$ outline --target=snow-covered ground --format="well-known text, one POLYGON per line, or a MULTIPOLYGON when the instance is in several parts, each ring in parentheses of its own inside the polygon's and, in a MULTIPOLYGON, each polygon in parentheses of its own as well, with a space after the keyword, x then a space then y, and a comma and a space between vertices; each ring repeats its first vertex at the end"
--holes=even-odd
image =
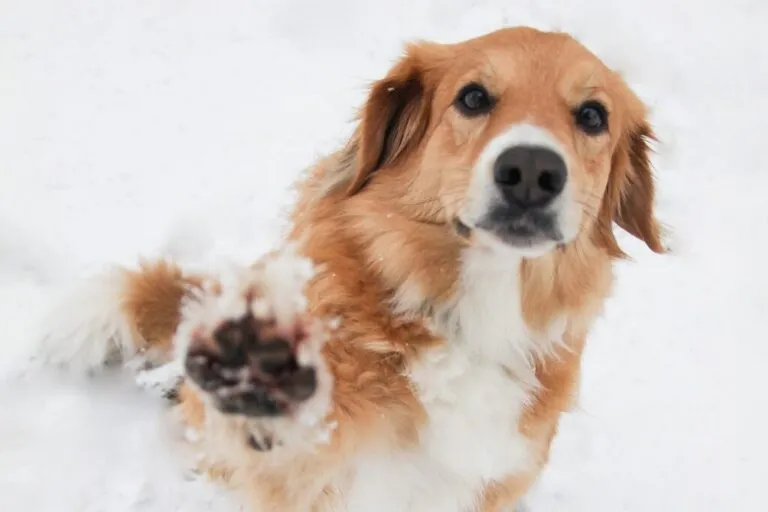
POLYGON ((344 140, 368 82, 384 73, 407 38, 457 40, 513 23, 571 31, 619 70, 650 105, 661 143, 655 161, 660 182, 659 213, 673 230, 674 255, 657 257, 630 239, 624 241, 636 260, 620 266, 618 287, 587 348, 581 407, 564 419, 550 467, 529 499, 532 512, 768 511, 768 426, 765 370, 768 366, 768 277, 763 258, 768 247, 768 175, 763 140, 768 130, 768 4, 764 1, 466 0, 280 0, 138 0, 0 0, 0 397, 0 510, 38 512, 237 511, 229 496, 185 471, 182 457, 167 440, 176 434, 163 420, 160 402, 117 377, 95 384, 27 371, 26 361, 41 309, 72 282, 113 262, 132 263, 138 254, 168 254, 199 262, 225 257, 249 260, 280 236, 280 215, 291 200, 288 185, 315 157, 344 140))

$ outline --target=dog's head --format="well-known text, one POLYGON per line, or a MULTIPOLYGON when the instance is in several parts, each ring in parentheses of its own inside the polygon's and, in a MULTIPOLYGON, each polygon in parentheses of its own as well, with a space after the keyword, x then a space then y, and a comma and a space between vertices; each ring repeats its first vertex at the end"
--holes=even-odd
POLYGON ((353 170, 345 184, 348 195, 385 194, 393 209, 403 216, 422 223, 453 225, 460 236, 482 243, 511 248, 526 256, 537 256, 585 236, 614 256, 623 255, 610 229, 614 222, 658 252, 663 251, 658 225, 653 213, 654 185, 647 147, 653 136, 643 104, 620 77, 583 46, 566 34, 542 32, 527 28, 506 29, 457 44, 414 43, 386 77, 374 84, 363 109, 350 165, 353 170))

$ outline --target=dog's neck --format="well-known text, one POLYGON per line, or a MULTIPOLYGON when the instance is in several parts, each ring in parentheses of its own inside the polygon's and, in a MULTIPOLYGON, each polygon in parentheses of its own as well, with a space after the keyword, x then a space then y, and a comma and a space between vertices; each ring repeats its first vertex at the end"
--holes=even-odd
POLYGON ((565 247, 534 259, 525 259, 513 252, 466 245, 460 242, 449 224, 427 223, 404 216, 384 201, 367 199, 364 194, 350 198, 328 196, 303 212, 298 231, 311 239, 312 252, 309 256, 322 264, 355 266, 354 275, 339 267, 354 282, 337 284, 375 290, 383 308, 390 307, 392 317, 430 326, 438 337, 455 346, 464 346, 477 358, 504 363, 523 379, 540 356, 546 356, 562 344, 580 343, 598 310, 600 299, 607 295, 611 283, 610 257, 584 236, 565 247), (331 250, 334 257, 321 256, 331 250))
MULTIPOLYGON (((392 304, 394 313, 426 319, 449 344, 465 346, 476 358, 503 363, 523 380, 531 380, 536 362, 550 357, 559 349, 582 341, 604 298, 609 292, 612 277, 610 257, 585 236, 564 247, 536 258, 527 258, 511 249, 473 245, 467 247, 456 242, 445 226, 441 232, 434 228, 434 237, 440 237, 452 245, 451 259, 443 263, 447 268, 429 264, 429 260, 420 258, 420 254, 429 254, 428 250, 411 252, 395 266, 421 270, 428 281, 421 281, 418 272, 407 275, 388 275, 383 278, 393 290, 392 304), (435 287, 435 280, 442 276, 452 280, 435 287)), ((419 241, 425 245, 439 242, 429 238, 427 234, 431 227, 414 227, 423 238, 419 241)), ((398 259, 402 253, 395 251, 390 256, 398 259)))

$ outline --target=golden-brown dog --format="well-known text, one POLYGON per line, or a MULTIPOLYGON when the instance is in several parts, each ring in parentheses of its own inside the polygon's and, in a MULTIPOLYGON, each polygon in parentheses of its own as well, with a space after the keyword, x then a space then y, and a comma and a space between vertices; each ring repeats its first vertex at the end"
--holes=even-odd
POLYGON ((371 90, 355 133, 343 148, 319 162, 301 184, 288 245, 234 276, 189 275, 170 262, 144 263, 139 270, 120 269, 94 281, 81 301, 70 303, 63 315, 78 328, 46 340, 50 358, 89 367, 101 365, 119 350, 127 358, 141 352, 155 363, 177 362, 182 369, 178 410, 199 436, 196 446, 206 457, 206 469, 247 495, 253 511, 455 512, 512 510, 545 465, 561 413, 571 405, 577 386, 580 358, 590 327, 612 286, 612 260, 623 256, 611 230, 614 222, 658 252, 663 251, 653 210, 654 188, 647 147, 652 135, 643 105, 619 76, 568 35, 514 27, 456 44, 417 43, 371 90))

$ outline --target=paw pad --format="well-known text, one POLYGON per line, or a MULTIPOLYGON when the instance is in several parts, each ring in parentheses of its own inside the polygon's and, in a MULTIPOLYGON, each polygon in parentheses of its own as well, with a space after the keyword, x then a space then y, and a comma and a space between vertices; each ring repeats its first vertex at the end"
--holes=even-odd
POLYGON ((250 311, 240 319, 223 321, 208 337, 197 333, 190 342, 184 366, 188 377, 213 397, 215 405, 224 413, 239 414, 252 417, 273 417, 290 413, 295 407, 312 396, 317 388, 317 378, 315 368, 301 365, 297 359, 297 348, 306 337, 304 329, 298 324, 288 327, 280 326, 273 320, 259 320, 250 311))

